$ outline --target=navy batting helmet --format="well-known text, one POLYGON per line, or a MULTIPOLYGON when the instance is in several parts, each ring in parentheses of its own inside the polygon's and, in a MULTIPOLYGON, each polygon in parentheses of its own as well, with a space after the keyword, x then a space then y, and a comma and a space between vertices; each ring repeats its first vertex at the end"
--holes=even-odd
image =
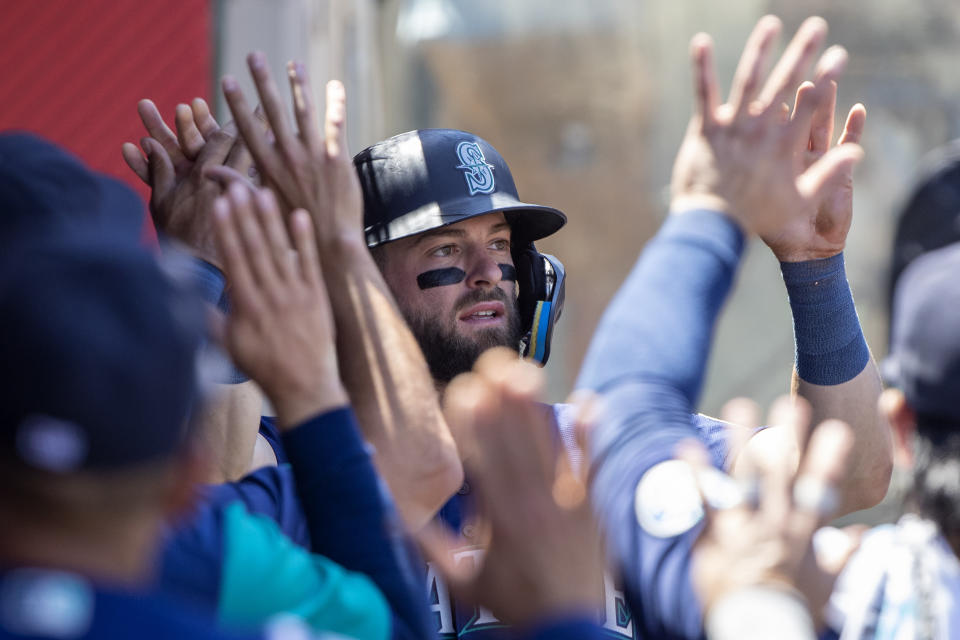
POLYGON ((513 254, 519 288, 518 309, 525 334, 520 346, 521 353, 544 364, 549 356, 553 326, 563 310, 565 273, 562 263, 555 257, 537 252, 533 242, 559 230, 566 223, 566 216, 557 209, 520 201, 509 167, 499 153, 486 141, 470 133, 448 129, 426 129, 403 133, 364 149, 354 159, 363 193, 365 230, 368 246, 373 247, 488 213, 503 212, 511 227, 513 254))

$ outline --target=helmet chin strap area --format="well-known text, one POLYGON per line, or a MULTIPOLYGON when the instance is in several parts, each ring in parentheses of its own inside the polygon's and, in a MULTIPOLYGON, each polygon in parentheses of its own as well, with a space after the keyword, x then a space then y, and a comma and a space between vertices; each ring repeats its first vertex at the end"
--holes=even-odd
POLYGON ((546 363, 549 356, 554 325, 561 315, 565 296, 565 270, 561 262, 552 255, 539 253, 534 250, 527 255, 533 253, 532 268, 534 294, 536 298, 528 331, 520 344, 521 355, 532 359, 542 366, 546 363))

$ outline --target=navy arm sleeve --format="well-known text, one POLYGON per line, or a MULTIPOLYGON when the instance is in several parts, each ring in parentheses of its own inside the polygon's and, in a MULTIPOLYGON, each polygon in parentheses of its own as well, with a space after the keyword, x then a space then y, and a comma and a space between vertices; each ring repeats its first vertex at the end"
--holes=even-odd
POLYGON ((341 408, 320 415, 283 434, 283 444, 290 462, 312 541, 312 550, 327 557, 348 569, 366 574, 375 582, 389 602, 395 616, 394 638, 428 638, 434 636, 423 587, 424 579, 415 568, 422 566, 405 537, 388 493, 376 473, 370 456, 360 436, 353 411, 349 408, 341 408))
MULTIPOLYGON (((603 416, 591 435, 592 497, 605 531, 612 560, 622 571, 626 595, 641 637, 697 638, 703 635, 701 608, 695 596, 689 573, 692 546, 700 529, 695 514, 673 532, 669 523, 654 535, 637 518, 644 506, 635 504, 638 485, 648 470, 672 457, 679 441, 698 437, 689 417, 699 394, 717 316, 729 292, 744 244, 744 235, 736 223, 718 212, 694 211, 671 217, 650 243, 603 316, 581 370, 577 387, 599 391, 604 397, 603 416)), ((664 515, 655 511, 649 515, 655 521, 664 515)))

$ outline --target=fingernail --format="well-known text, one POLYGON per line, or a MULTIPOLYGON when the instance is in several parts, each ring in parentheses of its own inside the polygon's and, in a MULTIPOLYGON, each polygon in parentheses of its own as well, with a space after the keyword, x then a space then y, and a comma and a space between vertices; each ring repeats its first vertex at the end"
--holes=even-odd
POLYGON ((249 65, 253 68, 258 69, 262 69, 265 65, 265 55, 261 52, 257 51, 250 54, 248 61, 249 65))
POLYGON ((225 75, 222 80, 222 86, 225 91, 233 91, 237 89, 237 82, 234 76, 230 75, 225 75))

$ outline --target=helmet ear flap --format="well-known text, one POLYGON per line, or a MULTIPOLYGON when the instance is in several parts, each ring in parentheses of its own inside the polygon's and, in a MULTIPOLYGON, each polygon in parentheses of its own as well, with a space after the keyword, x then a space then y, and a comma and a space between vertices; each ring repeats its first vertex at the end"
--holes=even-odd
POLYGON ((529 357, 544 365, 549 357, 551 340, 554 325, 561 315, 565 294, 565 271, 561 262, 553 256, 539 253, 532 242, 514 255, 519 292, 518 299, 518 310, 524 332, 524 336, 521 342, 521 354, 525 357, 529 357))

